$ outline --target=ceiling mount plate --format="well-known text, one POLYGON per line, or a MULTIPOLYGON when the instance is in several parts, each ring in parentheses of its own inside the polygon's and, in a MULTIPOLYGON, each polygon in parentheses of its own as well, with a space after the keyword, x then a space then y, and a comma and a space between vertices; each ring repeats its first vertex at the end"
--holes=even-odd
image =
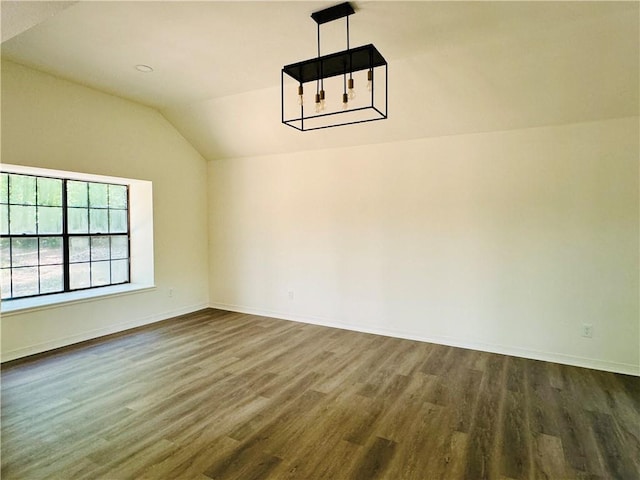
POLYGON ((333 6, 311 14, 314 21, 320 25, 355 13, 355 10, 349 2, 346 2, 341 4, 333 6))

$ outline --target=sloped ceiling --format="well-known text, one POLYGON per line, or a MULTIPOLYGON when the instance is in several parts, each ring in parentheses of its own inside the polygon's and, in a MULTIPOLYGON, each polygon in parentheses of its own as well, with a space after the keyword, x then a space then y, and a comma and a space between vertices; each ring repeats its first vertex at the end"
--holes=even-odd
POLYGON ((2 42, 8 40, 53 16, 77 2, 75 1, 58 1, 54 2, 32 1, 3 1, 1 4, 1 38, 2 42))
MULTIPOLYGON (((53 2, 35 2, 48 14, 37 17, 31 5, 31 19, 5 39, 4 30, 20 24, 20 2, 2 2, 3 58, 156 108, 208 159, 249 156, 435 136, 509 129, 638 115, 639 49, 639 2, 355 2, 357 13, 351 18, 351 45, 374 43, 389 62, 389 120, 313 132, 298 132, 280 123, 280 67, 316 55, 316 26, 309 14, 337 2, 65 2, 65 8, 52 9, 53 2), (137 63, 153 66, 154 73, 140 73, 134 67, 137 63)), ((322 27, 323 53, 344 49, 344 25, 334 22, 322 27)))

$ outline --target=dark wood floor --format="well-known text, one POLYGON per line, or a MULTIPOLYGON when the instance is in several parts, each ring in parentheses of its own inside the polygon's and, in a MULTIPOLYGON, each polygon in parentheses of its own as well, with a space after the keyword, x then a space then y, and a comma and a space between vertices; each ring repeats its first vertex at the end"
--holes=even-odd
POLYGON ((573 479, 638 479, 640 475, 640 378, 480 352, 214 310, 208 310, 38 357, 2 365, 2 479, 331 479, 573 479))

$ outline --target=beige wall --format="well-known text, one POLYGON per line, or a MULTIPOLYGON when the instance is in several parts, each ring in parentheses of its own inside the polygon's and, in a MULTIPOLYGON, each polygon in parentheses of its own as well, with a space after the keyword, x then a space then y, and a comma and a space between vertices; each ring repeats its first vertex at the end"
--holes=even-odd
POLYGON ((211 305, 238 310, 631 373, 640 374, 638 222, 638 117, 631 117, 565 125, 399 141, 389 143, 214 161, 207 164, 157 111, 3 61, 2 82, 2 162, 153 181, 156 290, 2 317, 2 358, 9 359, 211 305), (584 322, 595 327, 592 340, 579 336, 584 322))
POLYGON ((444 137, 344 148, 213 161, 209 163, 210 233, 210 296, 213 306, 316 323, 325 324, 624 372, 639 374, 639 305, 638 117, 444 137), (582 324, 593 324, 593 339, 581 337, 582 324))
POLYGON ((8 62, 2 62, 2 162, 13 164, 153 181, 155 272, 156 289, 143 292, 16 314, 2 315, 2 356, 4 360, 116 331, 205 307, 208 303, 207 238, 207 163, 182 136, 155 110, 75 84, 8 62), (169 297, 169 288, 173 288, 173 296, 169 297))

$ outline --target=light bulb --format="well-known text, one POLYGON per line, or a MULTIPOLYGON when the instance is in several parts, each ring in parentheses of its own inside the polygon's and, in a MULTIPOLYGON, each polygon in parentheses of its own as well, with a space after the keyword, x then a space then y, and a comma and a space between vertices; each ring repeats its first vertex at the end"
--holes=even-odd
POLYGON ((372 91, 373 87, 373 71, 371 70, 369 70, 367 74, 368 81, 367 84, 367 89, 370 93, 372 91))
POLYGON ((315 111, 316 113, 320 113, 321 109, 321 101, 320 99, 321 97, 319 93, 315 94, 315 111))
POLYGON ((298 88, 298 105, 302 106, 303 104, 303 87, 301 84, 298 88))
POLYGON ((346 110, 348 106, 348 95, 347 93, 343 93, 342 100, 342 106, 343 110, 346 110))
POLYGON ((348 81, 348 99, 351 100, 355 99, 356 94, 355 96, 354 83, 353 78, 350 78, 348 81))
POLYGON ((320 107, 321 111, 324 111, 326 108, 325 92, 324 90, 320 90, 320 107))

